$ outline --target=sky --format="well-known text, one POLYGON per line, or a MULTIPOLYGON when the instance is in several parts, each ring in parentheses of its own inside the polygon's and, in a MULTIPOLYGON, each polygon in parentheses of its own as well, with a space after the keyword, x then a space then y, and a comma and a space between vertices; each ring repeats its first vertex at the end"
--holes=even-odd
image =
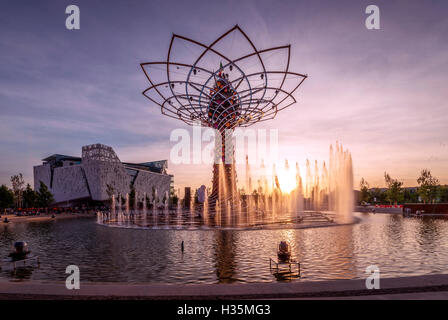
MULTIPOLYGON (((355 187, 363 176, 373 186, 384 187, 384 171, 403 181, 406 186, 415 186, 420 169, 427 168, 443 183, 448 183, 448 105, 448 43, 445 38, 448 33, 448 1, 298 1, 267 1, 263 0, 213 1, 97 1, 26 1, 2 1, 0 12, 0 184, 9 184, 10 175, 22 172, 27 182, 33 183, 33 166, 41 163, 41 159, 55 153, 80 156, 82 145, 101 143, 112 146, 123 162, 138 162, 167 159, 173 144, 169 140, 171 131, 178 128, 192 129, 178 121, 161 115, 160 110, 140 93, 149 86, 139 63, 165 60, 172 33, 180 34, 207 44, 238 23, 259 49, 291 43, 291 70, 310 75, 295 95, 298 102, 277 115, 276 119, 258 124, 254 128, 279 129, 279 157, 304 166, 306 159, 322 161, 328 159, 329 146, 337 141, 352 153, 355 187), (80 30, 66 30, 65 25, 65 9, 70 3, 80 7, 80 30), (370 3, 380 7, 380 30, 368 30, 365 26, 365 9, 370 3)), ((194 187, 210 183, 212 168, 204 165, 176 165, 170 162, 168 171, 174 175, 176 188, 190 185, 194 187)))

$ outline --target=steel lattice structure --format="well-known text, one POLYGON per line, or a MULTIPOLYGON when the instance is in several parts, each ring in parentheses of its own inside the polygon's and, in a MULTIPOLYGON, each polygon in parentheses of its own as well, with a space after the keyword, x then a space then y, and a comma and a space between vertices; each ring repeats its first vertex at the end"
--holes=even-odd
MULTIPOLYGON (((253 43, 237 24, 219 37, 209 45, 176 34, 172 35, 166 61, 141 63, 141 67, 151 85, 142 93, 154 103, 160 106, 162 114, 182 121, 190 125, 196 123, 219 130, 223 138, 222 155, 224 164, 225 147, 224 143, 225 137, 224 133, 226 129, 232 130, 237 127, 247 127, 259 122, 273 119, 278 112, 297 102, 293 95, 307 77, 307 75, 289 71, 291 45, 279 46, 261 50, 257 49, 253 43), (236 33, 244 41, 249 49, 248 53, 236 58, 229 58, 230 52, 223 52, 219 47, 227 39, 236 33), (174 44, 181 41, 187 46, 194 46, 197 52, 189 53, 179 58, 187 61, 176 61, 174 44), (270 69, 265 59, 267 55, 274 54, 279 51, 286 57, 279 62, 284 65, 277 69, 270 69)), ((234 165, 225 165, 226 182, 229 190, 236 190, 234 165)), ((213 189, 212 196, 219 193, 219 169, 216 164, 214 168, 213 189)))

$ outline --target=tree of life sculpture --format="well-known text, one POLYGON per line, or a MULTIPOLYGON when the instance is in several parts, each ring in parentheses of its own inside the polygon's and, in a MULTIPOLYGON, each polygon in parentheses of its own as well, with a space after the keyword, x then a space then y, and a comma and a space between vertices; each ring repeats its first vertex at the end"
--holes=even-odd
POLYGON ((235 164, 233 159, 232 130, 238 127, 247 127, 257 123, 275 118, 278 112, 297 102, 293 94, 307 77, 307 75, 289 71, 291 45, 280 46, 259 50, 237 24, 208 45, 176 34, 172 35, 166 61, 140 63, 141 67, 151 85, 142 94, 160 107, 162 114, 182 121, 190 125, 196 123, 216 129, 220 136, 220 146, 215 151, 215 161, 213 168, 212 192, 208 198, 208 203, 213 204, 219 199, 221 205, 231 203, 236 193, 236 181, 235 164))

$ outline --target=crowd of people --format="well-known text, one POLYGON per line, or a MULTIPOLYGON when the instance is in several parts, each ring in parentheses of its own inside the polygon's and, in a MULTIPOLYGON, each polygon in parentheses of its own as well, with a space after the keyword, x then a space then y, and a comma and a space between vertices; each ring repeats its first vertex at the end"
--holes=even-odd
POLYGON ((3 215, 28 216, 53 215, 65 213, 73 213, 71 214, 80 213, 93 213, 99 211, 107 210, 107 207, 103 206, 96 206, 92 207, 88 206, 83 206, 79 207, 55 207, 33 208, 14 208, 4 209, 3 215))

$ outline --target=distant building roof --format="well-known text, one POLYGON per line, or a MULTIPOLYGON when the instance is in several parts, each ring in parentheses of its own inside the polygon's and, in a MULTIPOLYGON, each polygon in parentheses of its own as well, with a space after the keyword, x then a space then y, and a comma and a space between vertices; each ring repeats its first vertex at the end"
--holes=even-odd
POLYGON ((124 165, 138 169, 149 170, 149 171, 159 173, 166 174, 166 170, 168 166, 168 164, 167 160, 161 160, 157 161, 148 162, 140 163, 123 163, 124 165))
POLYGON ((47 162, 54 160, 55 161, 60 161, 64 160, 71 161, 81 161, 81 157, 77 157, 65 155, 59 154, 54 154, 52 155, 47 157, 43 159, 42 160, 42 161, 47 162))
MULTIPOLYGON (((369 191, 373 191, 377 189, 381 191, 382 192, 384 192, 388 190, 388 188, 383 187, 379 188, 376 187, 368 189, 369 191)), ((402 189, 413 191, 417 191, 418 187, 402 187, 402 189)))
MULTIPOLYGON (((123 162, 122 164, 126 166, 131 168, 149 171, 163 174, 167 174, 168 162, 167 160, 158 160, 160 161, 155 161, 140 163, 133 163, 123 162)), ((81 162, 83 158, 79 157, 71 156, 59 154, 54 154, 41 160, 44 162, 51 162, 68 161, 81 162)))

